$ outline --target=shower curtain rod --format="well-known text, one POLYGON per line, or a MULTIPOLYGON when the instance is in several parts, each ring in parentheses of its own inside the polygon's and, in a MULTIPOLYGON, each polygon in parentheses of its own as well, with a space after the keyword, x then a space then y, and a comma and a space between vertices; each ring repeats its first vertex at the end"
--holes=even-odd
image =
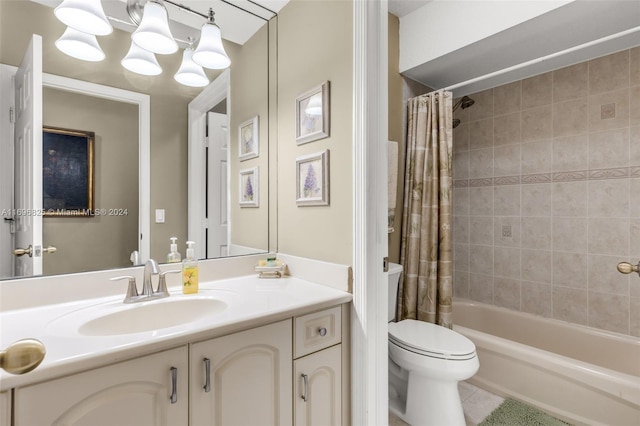
POLYGON ((640 26, 638 26, 633 28, 595 40, 544 56, 493 72, 449 86, 443 89, 449 91, 481 81, 491 78, 513 71, 548 60, 589 47, 635 33, 640 31, 640 26))

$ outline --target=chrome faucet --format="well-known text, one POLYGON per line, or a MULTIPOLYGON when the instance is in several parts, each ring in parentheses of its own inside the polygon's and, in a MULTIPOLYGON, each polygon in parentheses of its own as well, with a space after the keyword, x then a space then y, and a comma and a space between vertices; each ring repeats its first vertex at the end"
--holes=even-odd
POLYGON ((181 270, 176 270, 161 272, 159 265, 155 260, 150 259, 145 262, 143 276, 143 286, 141 295, 138 292, 135 276, 124 276, 116 277, 109 279, 112 281, 128 279, 128 288, 123 303, 133 303, 169 297, 170 293, 167 289, 165 275, 171 273, 179 273, 181 270), (159 276, 157 289, 154 292, 152 280, 153 275, 159 276))

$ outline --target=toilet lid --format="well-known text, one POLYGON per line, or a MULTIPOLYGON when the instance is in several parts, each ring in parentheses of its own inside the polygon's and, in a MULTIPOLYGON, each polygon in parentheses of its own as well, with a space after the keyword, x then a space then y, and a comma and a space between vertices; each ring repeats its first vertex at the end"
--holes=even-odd
POLYGON ((450 359, 465 360, 475 357, 475 346, 473 342, 464 336, 450 329, 430 323, 409 319, 398 322, 388 324, 389 339, 395 344, 408 350, 422 355, 444 359, 450 359))

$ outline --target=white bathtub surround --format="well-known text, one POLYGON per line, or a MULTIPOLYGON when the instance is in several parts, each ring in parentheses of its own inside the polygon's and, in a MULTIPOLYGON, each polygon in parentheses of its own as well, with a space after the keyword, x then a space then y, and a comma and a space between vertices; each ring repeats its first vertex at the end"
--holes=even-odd
POLYGON ((630 425, 640 424, 640 340, 632 337, 519 312, 480 303, 457 300, 453 302, 456 321, 455 330, 468 337, 475 343, 480 363, 480 369, 470 382, 499 395, 513 397, 566 421, 576 424, 630 425))

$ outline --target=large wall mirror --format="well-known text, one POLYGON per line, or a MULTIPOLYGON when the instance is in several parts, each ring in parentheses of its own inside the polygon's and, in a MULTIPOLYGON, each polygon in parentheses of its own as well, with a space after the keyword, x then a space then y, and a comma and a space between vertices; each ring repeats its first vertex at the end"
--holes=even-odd
MULTIPOLYGON (((195 239, 199 258, 209 258, 265 252, 276 246, 269 238, 269 151, 269 124, 275 113, 269 109, 269 94, 277 80, 268 58, 275 56, 277 13, 286 3, 281 1, 277 9, 268 10, 250 1, 181 1, 181 5, 206 15, 210 7, 214 9, 216 22, 220 27, 231 66, 225 70, 205 70, 211 87, 193 88, 179 84, 173 77, 180 65, 188 37, 198 38, 205 19, 166 3, 172 31, 181 49, 172 55, 155 55, 164 72, 157 76, 143 76, 124 69, 120 62, 130 48, 132 27, 127 12, 127 3, 145 4, 145 0, 103 0, 104 9, 114 28, 113 34, 96 38, 107 58, 100 62, 86 62, 67 56, 54 46, 66 28, 54 15, 53 9, 61 0, 0 1, 0 64, 18 67, 34 33, 42 37, 43 73, 149 96, 149 152, 140 152, 140 105, 43 85, 43 126, 94 133, 93 207, 107 214, 84 217, 44 216, 42 222, 43 246, 56 246, 57 252, 43 254, 42 272, 46 275, 125 267, 133 265, 132 253, 136 251, 161 262, 166 262, 171 237, 177 237, 179 250, 184 257, 186 239, 195 239), (200 102, 212 88, 220 100, 200 102), (190 159, 194 155, 199 161, 198 175, 193 172, 190 159), (141 157, 148 154, 149 171, 141 170, 141 157), (140 173, 147 173, 149 184, 140 186, 140 173), (192 101, 200 107, 189 111, 192 101), (201 138, 194 147, 193 137, 201 138)), ((15 278, 14 256, 13 185, 13 141, 6 141, 6 127, 0 145, 0 211, 0 279, 15 278)), ((11 84, 2 79, 2 98, 13 96, 11 84)), ((51 158, 58 153, 51 148, 51 158)))

